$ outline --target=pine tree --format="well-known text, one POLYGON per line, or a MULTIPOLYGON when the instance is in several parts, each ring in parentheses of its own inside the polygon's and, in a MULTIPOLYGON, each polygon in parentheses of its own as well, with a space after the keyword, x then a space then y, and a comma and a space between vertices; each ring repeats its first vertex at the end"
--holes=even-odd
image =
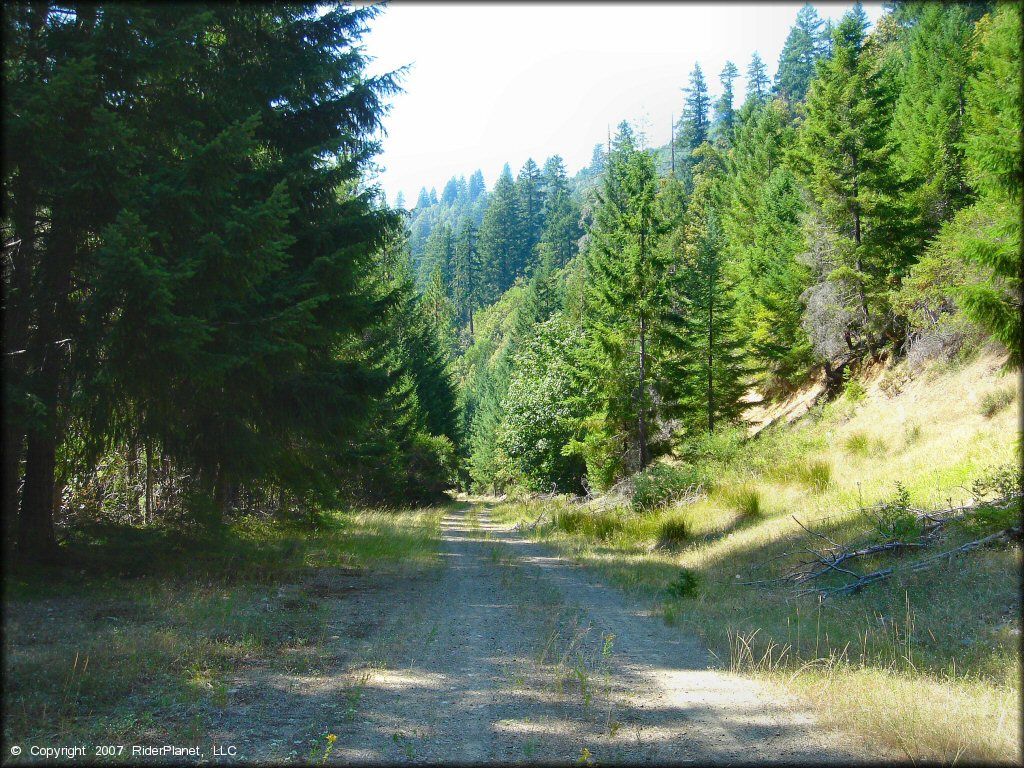
POLYGON ((824 53, 823 22, 812 5, 807 2, 797 13, 796 21, 786 40, 781 53, 775 83, 775 91, 792 108, 804 99, 815 73, 816 62, 824 53))
POLYGON ((733 82, 740 73, 732 61, 727 61, 720 75, 720 79, 723 90, 721 95, 715 106, 715 121, 714 130, 716 143, 723 147, 728 148, 733 145, 736 123, 734 104, 733 82))
POLYGON ((520 223, 514 183, 507 163, 493 190, 481 225, 479 245, 483 279, 481 287, 481 298, 486 303, 492 303, 510 287, 516 276, 517 257, 520 252, 520 223))
POLYGON ((689 189, 691 183, 692 153, 708 139, 710 132, 709 110, 710 100, 700 64, 696 64, 691 74, 688 87, 683 90, 686 96, 676 138, 677 148, 677 163, 678 175, 689 189))
POLYGON ((515 191, 520 231, 518 249, 514 271, 515 275, 526 274, 531 270, 536 262, 536 249, 540 241, 543 225, 544 200, 541 171, 533 160, 529 157, 520 171, 515 184, 515 191))
POLYGON ((895 173, 890 128, 893 96, 889 74, 879 66, 876 48, 865 36, 867 18, 858 2, 835 29, 832 58, 821 66, 806 99, 806 119, 799 129, 800 152, 792 158, 819 205, 825 222, 838 238, 834 264, 827 265, 825 277, 849 295, 858 320, 855 328, 870 351, 875 352, 878 336, 887 329, 886 290, 904 274, 909 265, 905 218, 899 206, 902 189, 895 173))
POLYGON ((707 143, 698 150, 693 194, 689 202, 683 230, 677 234, 677 261, 669 289, 669 313, 665 323, 667 332, 662 334, 666 351, 661 387, 667 413, 679 417, 690 432, 714 430, 717 423, 735 417, 741 410, 740 397, 745 388, 740 343, 736 327, 732 282, 727 267, 725 235, 721 223, 721 211, 724 205, 723 185, 725 169, 720 153, 707 143))
POLYGON ((474 311, 478 307, 481 282, 481 269, 477 243, 477 232, 470 219, 463 218, 454 247, 455 262, 452 289, 453 300, 456 308, 459 324, 468 323, 470 338, 474 336, 474 311))
POLYGON ((766 66, 756 50, 753 55, 746 74, 747 80, 746 101, 753 103, 763 102, 767 99, 771 80, 768 78, 766 66))
POLYGON ((644 468, 651 460, 649 437, 652 418, 651 391, 654 372, 649 346, 657 324, 664 283, 665 265, 658 242, 663 233, 657 203, 657 180, 651 156, 637 147, 630 125, 622 122, 613 143, 608 168, 598 200, 587 267, 589 282, 587 289, 588 332, 596 344, 589 364, 598 388, 596 415, 603 424, 596 449, 602 455, 587 462, 594 467, 598 482, 607 482, 616 471, 644 468), (620 438, 626 441, 624 453, 614 448, 620 438))
POLYGON ((545 163, 543 177, 544 197, 543 228, 539 248, 541 261, 550 256, 553 265, 559 269, 565 267, 576 254, 578 242, 583 233, 579 223, 580 212, 575 200, 570 193, 564 165, 561 156, 555 155, 545 163))
POLYGON ((979 21, 976 28, 978 50, 974 63, 976 70, 968 82, 964 149, 969 183, 978 190, 978 202, 960 213, 943 234, 943 239, 955 248, 961 259, 991 271, 991 280, 967 285, 959 289, 960 298, 968 314, 992 333, 1009 351, 1009 367, 1020 367, 1024 341, 1021 324, 1022 300, 1021 220, 1020 210, 1024 178, 1020 141, 1020 128, 1022 119, 1021 60, 1022 11, 1019 5, 1006 3, 979 21))
POLYGON ((475 202, 486 190, 482 171, 478 169, 471 176, 469 182, 469 196, 470 202, 475 202))
POLYGON ((901 173, 911 184, 909 207, 920 224, 915 251, 936 234, 940 225, 966 204, 969 196, 962 146, 965 109, 965 88, 970 72, 971 36, 972 26, 965 8, 954 5, 929 5, 922 8, 916 24, 909 33, 908 58, 902 89, 896 105, 893 129, 900 147, 896 157, 901 173))

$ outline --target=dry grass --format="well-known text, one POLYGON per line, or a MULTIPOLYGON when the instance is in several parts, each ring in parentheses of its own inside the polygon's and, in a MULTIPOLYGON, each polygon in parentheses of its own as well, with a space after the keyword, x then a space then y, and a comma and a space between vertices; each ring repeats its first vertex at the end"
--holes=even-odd
POLYGON ((413 574, 438 566, 439 509, 403 513, 375 512, 324 515, 315 529, 244 518, 220 536, 205 538, 176 533, 105 526, 69 532, 69 550, 78 561, 75 567, 43 573, 7 573, 4 607, 4 739, 6 743, 110 743, 110 739, 126 742, 191 743, 207 733, 212 717, 227 705, 229 679, 243 666, 257 664, 287 672, 306 672, 322 663, 327 621, 323 575, 340 572, 413 574))
MULTIPOLYGON (((864 398, 842 397, 788 427, 772 427, 738 449, 724 437, 701 460, 717 487, 705 500, 644 514, 621 513, 619 528, 599 540, 584 531, 540 526, 535 533, 624 588, 664 606, 666 619, 688 632, 698 632, 724 663, 734 654, 736 637, 751 638, 749 653, 759 671, 813 699, 833 722, 885 743, 912 759, 1004 761, 1020 760, 1020 549, 1004 548, 974 553, 926 572, 899 577, 849 597, 834 598, 821 605, 814 595, 796 598, 786 588, 742 585, 781 575, 794 561, 784 553, 819 544, 795 523, 792 516, 840 541, 861 535, 871 523, 856 509, 891 498, 898 480, 908 489, 913 505, 936 508, 969 500, 971 482, 989 468, 1019 463, 1018 393, 1013 404, 989 413, 990 393, 1008 391, 1008 378, 997 374, 1003 360, 990 355, 959 366, 945 366, 912 378, 901 375, 901 387, 881 386, 890 380, 879 371, 864 384, 864 398), (700 589, 692 597, 676 598, 667 591, 682 567, 700 575, 700 589), (675 550, 657 546, 668 523, 684 526, 688 540, 675 550)), ((499 507, 494 514, 506 521, 537 518, 537 507, 523 504, 499 507)), ((861 564, 865 572, 889 563, 880 560, 861 564)), ((952 532, 950 545, 971 534, 952 532)))

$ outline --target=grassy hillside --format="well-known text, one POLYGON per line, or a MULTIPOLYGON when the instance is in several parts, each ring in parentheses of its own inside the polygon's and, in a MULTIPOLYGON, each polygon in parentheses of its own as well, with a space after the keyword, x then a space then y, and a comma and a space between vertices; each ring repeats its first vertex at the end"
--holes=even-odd
MULTIPOLYGON (((656 471, 637 486, 641 498, 654 498, 680 476, 697 484, 683 501, 654 506, 653 512, 606 501, 580 508, 565 500, 503 504, 495 512, 501 519, 536 525, 531 535, 549 541, 648 604, 683 631, 697 631, 716 655, 734 670, 771 675, 818 704, 823 717, 904 751, 912 759, 1020 760, 1020 547, 1000 544, 946 559, 921 571, 896 575, 851 595, 819 595, 853 578, 838 571, 796 586, 781 579, 814 553, 845 544, 886 541, 882 528, 907 507, 941 509, 978 501, 972 483, 1001 469, 1016 479, 1020 454, 1018 381, 999 373, 1003 357, 985 353, 969 362, 936 365, 914 374, 904 364, 866 372, 832 402, 816 405, 793 424, 777 423, 748 440, 740 428, 690 448, 689 464, 656 471), (884 510, 863 509, 890 501, 884 510)), ((945 526, 928 548, 856 559, 847 568, 861 575, 881 568, 906 566, 930 554, 946 551, 1019 521, 1019 505, 1013 512, 983 512, 945 526)))

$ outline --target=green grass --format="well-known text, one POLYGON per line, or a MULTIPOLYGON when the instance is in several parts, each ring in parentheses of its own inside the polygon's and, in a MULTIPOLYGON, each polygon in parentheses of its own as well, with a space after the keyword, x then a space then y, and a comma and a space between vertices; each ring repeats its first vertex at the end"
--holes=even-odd
POLYGON ((375 574, 413 574, 438 566, 439 509, 403 513, 371 512, 326 514, 313 526, 244 518, 215 535, 95 524, 65 532, 66 567, 31 573, 7 572, 5 582, 5 657, 4 738, 7 743, 42 743, 132 741, 190 742, 204 735, 213 715, 228 704, 228 681, 242 666, 258 662, 286 672, 307 673, 324 665, 328 590, 319 575, 338 569, 375 574))
MULTIPOLYGON (((866 394, 854 404, 844 397, 813 410, 793 426, 770 427, 748 442, 729 432, 692 443, 684 459, 715 480, 716 489, 696 503, 668 506, 642 515, 619 510, 617 529, 599 539, 582 527, 539 526, 534 534, 635 596, 662 607, 666 623, 699 635, 726 666, 768 676, 820 705, 821 716, 916 760, 1008 760, 1020 755, 1020 548, 998 547, 972 553, 923 572, 899 576, 848 597, 834 597, 821 604, 813 594, 797 598, 786 586, 743 584, 776 578, 795 566, 795 553, 826 544, 803 530, 792 518, 839 542, 878 534, 879 521, 857 509, 896 498, 900 480, 912 506, 935 508, 972 497, 971 483, 994 467, 1019 466, 1020 443, 1015 408, 1003 408, 988 418, 977 407, 987 393, 1006 387, 991 371, 997 366, 985 359, 907 380, 896 394, 866 394), (686 534, 664 547, 665 530, 678 526, 686 534), (681 568, 696 575, 695 587, 679 584, 681 568)), ((976 524, 954 527, 944 544, 951 548, 1005 522, 1007 513, 980 514, 976 524)), ((511 504, 495 508, 493 518, 509 522, 536 519, 537 505, 511 504)), ((853 566, 862 573, 904 561, 877 557, 853 566)), ((897 503, 882 524, 902 526, 897 503)), ((830 576, 821 585, 839 583, 830 576)), ((556 511, 568 502, 555 500, 556 511)))

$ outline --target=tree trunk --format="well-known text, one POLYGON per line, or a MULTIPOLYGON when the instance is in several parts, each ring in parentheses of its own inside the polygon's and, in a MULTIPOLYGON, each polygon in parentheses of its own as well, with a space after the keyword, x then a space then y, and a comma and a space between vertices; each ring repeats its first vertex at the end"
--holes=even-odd
POLYGON ((714 342, 713 329, 714 304, 713 281, 713 275, 710 279, 708 298, 709 298, 708 344, 707 369, 708 367, 708 400, 707 404, 708 410, 708 430, 709 434, 713 432, 714 426, 714 399, 713 376, 713 346, 714 342))
POLYGON ((642 469, 646 467, 649 461, 647 441, 647 433, 646 416, 644 402, 646 382, 646 324, 645 317, 641 314, 640 321, 640 338, 639 380, 638 403, 638 432, 639 454, 639 468, 642 469))
POLYGON ((146 461, 145 492, 145 508, 144 512, 145 518, 144 523, 149 526, 152 522, 153 516, 153 455, 152 438, 147 437, 145 441, 146 461))

